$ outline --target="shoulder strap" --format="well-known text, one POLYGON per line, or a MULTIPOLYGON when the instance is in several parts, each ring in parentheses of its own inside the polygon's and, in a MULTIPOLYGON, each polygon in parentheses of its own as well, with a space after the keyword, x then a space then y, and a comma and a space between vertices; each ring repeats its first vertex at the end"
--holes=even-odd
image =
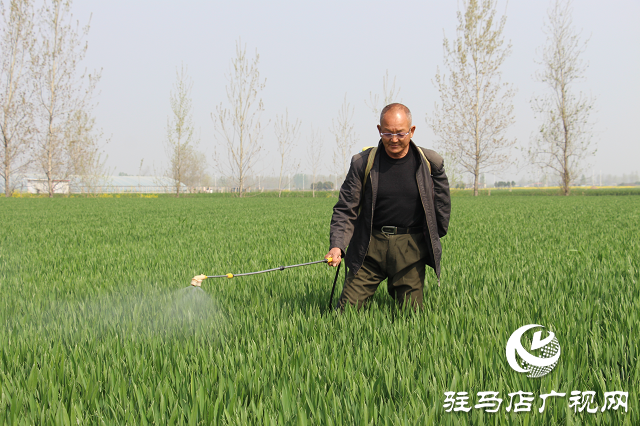
POLYGON ((418 149, 420 153, 424 159, 426 163, 429 170, 429 174, 431 174, 431 165, 430 161, 429 161, 424 153, 423 149, 420 147, 418 147, 418 149))
POLYGON ((377 151, 377 147, 372 147, 369 153, 364 178, 362 184, 362 190, 364 194, 364 187, 366 184, 367 179, 370 173, 375 157, 377 151))
POLYGON ((361 196, 360 207, 359 205, 358 215, 359 217, 362 207, 362 203, 364 200, 366 182, 372 168, 375 157, 377 151, 377 147, 372 147, 369 152, 367 163, 364 176, 362 183, 361 196))
MULTIPOLYGON (((363 149, 364 150, 371 148, 368 159, 364 177, 363 182, 363 190, 368 176, 372 167, 375 156, 378 147, 368 147, 363 149)), ((420 147, 418 147, 419 152, 424 159, 426 163, 429 170, 429 174, 431 174, 431 164, 430 162, 424 153, 423 149, 420 147)))

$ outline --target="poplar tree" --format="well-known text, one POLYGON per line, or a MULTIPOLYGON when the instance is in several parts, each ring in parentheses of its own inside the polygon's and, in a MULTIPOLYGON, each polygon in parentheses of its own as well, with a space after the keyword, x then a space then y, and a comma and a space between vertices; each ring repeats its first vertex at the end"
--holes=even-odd
POLYGON ((537 80, 545 84, 549 91, 545 94, 532 99, 532 109, 542 121, 537 135, 533 140, 529 153, 533 163, 560 175, 563 194, 569 196, 571 183, 580 175, 585 158, 596 153, 591 147, 592 127, 590 115, 594 105, 594 99, 579 93, 575 93, 574 84, 583 79, 588 65, 580 59, 586 47, 587 41, 582 41, 572 24, 570 1, 555 0, 548 13, 548 20, 544 23, 547 40, 542 52, 541 69, 536 75, 537 80))
POLYGON ((340 174, 345 177, 348 171, 350 160, 354 146, 358 139, 354 131, 353 116, 354 118, 354 109, 348 101, 347 101, 346 93, 342 105, 339 110, 337 118, 333 120, 329 131, 334 135, 335 141, 335 147, 333 151, 334 155, 334 168, 336 172, 336 188, 337 186, 337 175, 340 174))
POLYGON ((193 82, 187 74, 184 64, 176 73, 176 81, 170 96, 171 113, 167 121, 167 136, 165 144, 165 148, 169 161, 169 168, 164 174, 175 182, 174 190, 176 197, 180 196, 182 185, 190 183, 193 168, 202 169, 197 165, 205 162, 195 157, 197 141, 194 130, 191 93, 193 82))
POLYGON ((310 137, 307 144, 307 160, 312 173, 312 183, 311 187, 312 191, 312 197, 315 197, 316 183, 316 177, 324 155, 323 138, 318 128, 314 130, 312 126, 310 137))
POLYGON ((517 141, 506 136, 507 129, 514 121, 512 99, 515 93, 510 84, 502 82, 500 68, 511 52, 511 45, 505 43, 502 35, 507 17, 497 18, 495 0, 463 0, 463 11, 458 11, 457 39, 451 43, 445 36, 443 43, 445 67, 450 74, 441 74, 439 68, 434 82, 440 93, 441 103, 436 103, 434 115, 426 119, 439 139, 438 143, 444 152, 452 155, 461 168, 473 176, 474 195, 478 196, 478 186, 481 174, 488 172, 499 172, 509 166, 510 155, 509 148, 517 141))
POLYGON ((260 120, 261 114, 264 110, 264 104, 259 95, 266 85, 266 79, 261 80, 258 66, 259 62, 259 56, 257 52, 252 60, 248 58, 246 52, 246 46, 242 46, 240 40, 236 44, 236 57, 232 60, 226 88, 227 99, 229 107, 224 107, 221 102, 212 116, 217 134, 217 139, 223 146, 223 151, 226 151, 226 162, 215 153, 214 159, 221 172, 230 176, 237 186, 241 198, 245 189, 247 180, 257 161, 262 148, 261 144, 263 128, 260 120))
POLYGON ((89 24, 83 27, 73 21, 70 1, 58 0, 46 0, 38 13, 38 27, 39 31, 34 52, 31 58, 31 76, 37 102, 34 107, 34 125, 37 129, 33 153, 36 166, 46 177, 48 195, 52 197, 60 183, 66 181, 74 174, 100 174, 104 164, 99 145, 101 134, 95 127, 95 121, 92 116, 93 103, 93 93, 100 78, 100 73, 88 74, 79 69, 86 54, 88 45, 85 39, 89 31, 89 24))
POLYGON ((274 129, 278 143, 278 152, 280 156, 280 169, 278 189, 280 198, 281 197, 283 176, 296 168, 295 161, 292 157, 292 150, 296 147, 296 142, 299 137, 299 132, 301 123, 297 118, 293 123, 289 119, 287 110, 283 116, 276 116, 276 119, 274 129))
POLYGON ((33 44, 33 22, 34 18, 33 5, 30 0, 10 0, 7 5, 0 3, 0 9, 2 21, 0 32, 0 49, 1 53, 0 64, 0 152, 2 163, 0 174, 4 181, 5 196, 10 197, 15 184, 13 178, 25 170, 29 163, 28 152, 34 131, 32 121, 32 98, 29 83, 29 57, 33 44))
POLYGON ((371 109, 377 121, 378 121, 382 109, 389 104, 399 101, 398 97, 400 92, 400 87, 396 88, 396 77, 394 76, 392 83, 389 83, 389 73, 387 69, 383 78, 383 105, 379 106, 380 95, 370 92, 370 97, 369 102, 365 100, 365 104, 371 109))

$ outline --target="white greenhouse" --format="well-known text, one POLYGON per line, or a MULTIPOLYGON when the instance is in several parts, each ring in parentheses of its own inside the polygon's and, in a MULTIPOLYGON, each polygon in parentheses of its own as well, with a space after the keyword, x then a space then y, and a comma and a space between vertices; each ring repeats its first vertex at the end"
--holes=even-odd
MULTIPOLYGON (((58 194, 107 193, 174 193, 176 189, 175 180, 166 177, 154 176, 113 176, 93 177, 71 176, 67 179, 54 180, 54 193, 58 194)), ((49 184, 45 176, 25 176, 18 178, 14 178, 14 191, 22 193, 41 194, 48 193, 49 184)), ((188 187, 181 183, 180 188, 181 193, 188 193, 188 187)), ((4 193, 4 183, 3 180, 0 184, 0 192, 4 193)))

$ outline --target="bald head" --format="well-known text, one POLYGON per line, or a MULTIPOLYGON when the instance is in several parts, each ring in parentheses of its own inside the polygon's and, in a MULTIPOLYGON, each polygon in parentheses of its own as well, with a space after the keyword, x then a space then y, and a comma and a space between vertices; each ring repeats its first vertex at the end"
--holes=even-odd
POLYGON ((411 127, 412 121, 412 116, 411 112, 408 107, 402 104, 398 103, 393 103, 384 107, 381 112, 380 117, 380 123, 382 124, 385 114, 403 113, 407 118, 411 127))
POLYGON ((408 152, 410 148, 410 143, 415 131, 416 127, 412 125, 412 119, 410 110, 404 105, 398 103, 394 103, 386 106, 383 110, 382 109, 380 123, 377 127, 386 152, 391 158, 396 159, 403 158, 408 152))

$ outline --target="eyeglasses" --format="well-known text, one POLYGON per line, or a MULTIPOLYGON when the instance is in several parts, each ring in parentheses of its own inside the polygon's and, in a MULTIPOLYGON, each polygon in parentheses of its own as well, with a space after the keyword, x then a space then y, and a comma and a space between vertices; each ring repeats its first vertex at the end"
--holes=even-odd
POLYGON ((396 137, 397 135, 398 139, 402 139, 406 137, 406 136, 410 134, 410 132, 405 132, 407 133, 380 133, 380 136, 386 138, 392 139, 395 135, 396 137))

